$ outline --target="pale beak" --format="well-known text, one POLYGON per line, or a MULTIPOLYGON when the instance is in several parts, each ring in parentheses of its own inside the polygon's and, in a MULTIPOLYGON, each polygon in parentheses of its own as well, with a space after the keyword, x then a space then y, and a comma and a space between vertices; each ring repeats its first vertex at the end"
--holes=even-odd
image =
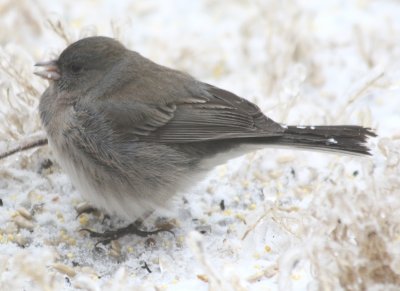
POLYGON ((44 67, 44 69, 39 71, 35 71, 34 74, 39 76, 48 80, 56 81, 60 79, 61 78, 61 74, 56 60, 52 60, 52 61, 43 62, 39 62, 34 65, 37 67, 44 67))

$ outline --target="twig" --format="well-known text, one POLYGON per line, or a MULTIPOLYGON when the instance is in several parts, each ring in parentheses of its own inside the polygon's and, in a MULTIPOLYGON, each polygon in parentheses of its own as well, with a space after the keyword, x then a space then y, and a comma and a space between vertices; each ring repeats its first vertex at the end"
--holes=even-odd
POLYGON ((16 147, 3 153, 0 153, 0 160, 5 158, 18 152, 20 152, 37 147, 43 146, 48 144, 48 142, 47 138, 42 138, 25 144, 19 145, 16 147))
POLYGON ((52 30, 61 38, 64 40, 67 45, 71 43, 71 41, 63 25, 60 20, 55 20, 47 19, 47 22, 52 30))
POLYGON ((241 239, 242 240, 244 240, 250 232, 254 230, 257 225, 266 217, 266 214, 264 214, 259 218, 258 218, 256 222, 249 227, 245 232, 241 239))

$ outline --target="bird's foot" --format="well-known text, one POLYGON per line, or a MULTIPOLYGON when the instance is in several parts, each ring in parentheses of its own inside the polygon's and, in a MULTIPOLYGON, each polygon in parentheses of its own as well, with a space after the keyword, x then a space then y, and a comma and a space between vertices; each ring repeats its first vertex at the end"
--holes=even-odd
POLYGON ((116 240, 126 235, 131 234, 137 235, 141 237, 145 237, 163 232, 168 232, 175 235, 171 230, 171 226, 162 227, 158 229, 150 231, 143 230, 139 228, 142 222, 134 222, 125 227, 118 229, 114 230, 110 230, 103 232, 96 232, 89 229, 81 229, 81 231, 85 231, 89 233, 90 237, 96 238, 100 238, 98 242, 96 243, 95 248, 100 244, 106 245, 110 243, 111 241, 116 240))

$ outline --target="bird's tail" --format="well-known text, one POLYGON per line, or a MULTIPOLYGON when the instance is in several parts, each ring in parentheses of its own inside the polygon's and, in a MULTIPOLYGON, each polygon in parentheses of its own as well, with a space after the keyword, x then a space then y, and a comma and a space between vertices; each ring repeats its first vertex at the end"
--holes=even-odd
POLYGON ((368 137, 373 137, 377 135, 370 129, 359 126, 340 125, 338 126, 288 126, 286 130, 282 136, 273 139, 272 143, 287 146, 309 149, 313 149, 325 151, 334 151, 358 154, 370 155, 370 150, 366 143, 368 137))

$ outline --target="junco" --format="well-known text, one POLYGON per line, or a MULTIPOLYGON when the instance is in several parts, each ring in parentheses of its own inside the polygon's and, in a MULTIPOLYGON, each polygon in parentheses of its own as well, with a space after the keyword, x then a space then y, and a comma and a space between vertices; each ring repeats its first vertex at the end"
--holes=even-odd
POLYGON ((230 159, 270 145, 361 154, 370 154, 365 142, 369 136, 376 136, 370 129, 351 125, 329 126, 288 126, 275 122, 263 114, 256 105, 230 92, 200 81, 182 72, 159 65, 133 51, 127 49, 116 40, 106 37, 89 37, 73 43, 63 51, 57 60, 35 64, 45 69, 34 73, 50 81, 49 86, 41 97, 39 109, 41 119, 48 136, 49 143, 59 163, 82 195, 95 206, 108 212, 132 220, 140 218, 160 207, 165 207, 168 200, 179 192, 183 192, 196 183, 212 168, 230 159))

